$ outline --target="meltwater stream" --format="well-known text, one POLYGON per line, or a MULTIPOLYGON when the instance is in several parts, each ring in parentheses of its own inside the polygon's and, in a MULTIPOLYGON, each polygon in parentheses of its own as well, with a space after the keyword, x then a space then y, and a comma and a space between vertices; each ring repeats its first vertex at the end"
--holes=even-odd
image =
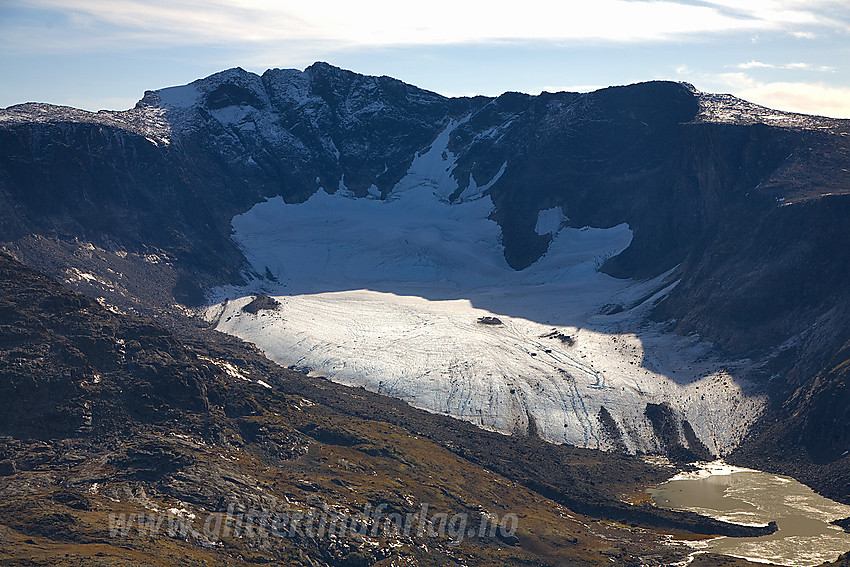
POLYGON ((689 510, 723 520, 740 524, 765 525, 770 521, 776 521, 779 529, 772 535, 755 538, 740 538, 722 537, 708 541, 707 551, 739 557, 747 560, 792 566, 807 567, 834 560, 841 554, 850 550, 850 534, 828 522, 850 516, 850 507, 820 496, 806 486, 791 478, 749 469, 733 467, 718 461, 706 464, 697 472, 680 474, 669 481, 649 491, 655 503, 660 507, 689 510))

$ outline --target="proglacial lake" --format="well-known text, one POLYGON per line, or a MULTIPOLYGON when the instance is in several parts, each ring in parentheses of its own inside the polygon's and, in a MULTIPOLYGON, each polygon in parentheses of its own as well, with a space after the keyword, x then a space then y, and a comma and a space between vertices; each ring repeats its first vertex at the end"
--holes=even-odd
POLYGON ((828 523, 833 520, 850 517, 850 507, 818 495, 808 487, 791 478, 748 469, 733 467, 718 461, 703 465, 699 471, 677 475, 667 482, 648 491, 656 505, 666 508, 689 510, 729 522, 754 525, 765 525, 771 521, 776 521, 779 529, 774 534, 757 538, 740 538, 722 537, 705 542, 706 550, 756 561, 792 566, 807 567, 835 560, 837 556, 850 550, 850 534, 828 523))

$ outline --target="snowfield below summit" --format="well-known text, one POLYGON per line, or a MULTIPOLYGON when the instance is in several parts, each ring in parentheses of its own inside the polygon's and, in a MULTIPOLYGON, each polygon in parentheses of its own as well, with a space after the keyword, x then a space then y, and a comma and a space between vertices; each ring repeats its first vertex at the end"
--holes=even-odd
POLYGON ((320 189, 303 204, 287 204, 279 197, 260 204, 233 219, 234 236, 258 274, 267 274, 245 288, 216 288, 206 315, 219 329, 254 343, 277 363, 405 400, 416 407, 461 418, 485 428, 507 433, 528 431, 530 419, 545 440, 607 450, 615 446, 598 417, 604 405, 619 427, 628 451, 656 451, 659 446, 644 412, 647 403, 667 402, 689 421, 699 438, 717 455, 734 448, 763 407, 764 399, 753 394, 739 375, 746 364, 714 359, 711 346, 694 337, 673 336, 645 319, 646 311, 675 285, 663 276, 647 281, 619 280, 598 272, 604 261, 628 248, 633 234, 625 224, 608 228, 570 228, 560 207, 541 210, 535 230, 553 237, 546 254, 528 268, 516 272, 505 262, 499 226, 488 218, 494 206, 485 190, 498 180, 506 165, 484 186, 473 184, 454 201, 448 200, 459 188, 451 174, 455 159, 447 148, 452 129, 464 121, 452 122, 431 145, 415 157, 409 171, 386 198, 354 198, 342 179, 334 195, 320 189), (281 306, 252 314, 242 310, 259 291, 276 297, 281 306))

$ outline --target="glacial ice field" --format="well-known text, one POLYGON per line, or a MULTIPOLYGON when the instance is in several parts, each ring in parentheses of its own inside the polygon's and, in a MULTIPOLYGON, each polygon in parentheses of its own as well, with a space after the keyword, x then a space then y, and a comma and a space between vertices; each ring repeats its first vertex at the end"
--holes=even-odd
POLYGON ((303 204, 288 204, 278 197, 259 204, 233 220, 234 237, 258 274, 271 274, 240 288, 229 286, 214 289, 205 316, 222 331, 255 343, 273 361, 344 384, 356 386, 405 400, 416 407, 461 418, 487 429, 508 433, 526 431, 532 418, 540 435, 550 441, 608 450, 613 447, 597 416, 604 405, 622 431, 629 451, 654 451, 658 446, 644 411, 647 403, 667 402, 684 416, 710 450, 722 456, 738 443, 765 403, 741 377, 747 361, 718 360, 711 346, 698 338, 673 335, 646 319, 648 309, 675 286, 668 274, 646 281, 616 279, 598 271, 604 261, 628 248, 633 236, 628 226, 572 228, 560 207, 539 211, 536 232, 553 236, 547 253, 525 270, 515 271, 504 261, 500 227, 488 218, 494 207, 486 191, 505 170, 506 163, 486 185, 471 184, 454 202, 448 199, 459 187, 452 175, 454 157, 447 148, 454 121, 414 160, 407 174, 383 200, 375 188, 367 198, 355 198, 341 180, 333 195, 321 189, 303 204), (241 310, 260 292, 276 297, 281 306, 253 314, 241 310))

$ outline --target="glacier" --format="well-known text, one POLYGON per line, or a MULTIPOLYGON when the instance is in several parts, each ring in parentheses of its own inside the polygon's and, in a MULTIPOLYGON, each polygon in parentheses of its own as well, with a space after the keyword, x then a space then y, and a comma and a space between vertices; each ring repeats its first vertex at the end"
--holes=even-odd
POLYGON ((559 206, 540 211, 535 232, 552 237, 547 252, 527 269, 516 271, 505 262, 499 225, 489 218, 494 206, 486 191, 509 166, 506 162, 492 180, 478 188, 474 183, 456 199, 455 159, 448 147, 453 129, 464 122, 452 120, 430 145, 413 156, 408 172, 384 198, 376 191, 357 199, 341 181, 333 194, 320 188, 304 203, 286 203, 280 196, 260 203, 232 219, 233 236, 258 275, 244 287, 225 286, 212 290, 205 316, 219 330, 255 343, 272 361, 344 384, 361 387, 407 401, 413 406, 467 420, 483 428, 506 433, 524 433, 532 429, 547 441, 608 450, 616 447, 597 416, 604 405, 622 432, 622 441, 629 452, 655 452, 661 449, 644 412, 647 403, 668 403, 690 422, 698 437, 718 456, 737 445, 766 402, 741 375, 747 361, 722 360, 700 337, 672 335, 646 317, 648 309, 676 285, 668 273, 646 281, 616 279, 599 271, 604 262, 629 247, 633 234, 626 224, 602 228, 564 226, 568 219, 559 206), (276 297, 281 306, 253 314, 241 310, 259 292, 276 297))

